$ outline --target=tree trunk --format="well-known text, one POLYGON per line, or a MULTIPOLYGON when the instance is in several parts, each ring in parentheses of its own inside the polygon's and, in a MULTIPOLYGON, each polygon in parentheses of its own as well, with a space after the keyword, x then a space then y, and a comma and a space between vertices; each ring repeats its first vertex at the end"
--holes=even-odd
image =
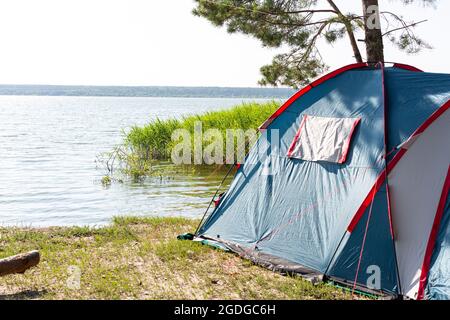
POLYGON ((378 0, 362 0, 363 4, 364 19, 365 25, 365 41, 366 45, 367 61, 372 64, 375 64, 379 62, 384 62, 384 50, 382 33, 381 28, 381 24, 379 12, 378 0))
POLYGON ((39 263, 40 259, 40 255, 38 251, 32 251, 27 253, 14 256, 3 259, 0 259, 0 276, 17 273, 24 273, 28 269, 35 266, 39 263))

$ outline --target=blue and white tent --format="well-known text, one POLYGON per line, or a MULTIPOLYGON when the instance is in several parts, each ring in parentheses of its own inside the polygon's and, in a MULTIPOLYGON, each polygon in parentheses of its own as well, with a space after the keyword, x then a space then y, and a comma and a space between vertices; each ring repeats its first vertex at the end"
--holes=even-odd
POLYGON ((358 290, 414 299, 450 299, 450 74, 426 73, 408 65, 395 64, 391 67, 356 64, 339 69, 314 82, 293 96, 261 126, 262 135, 238 169, 231 186, 212 213, 204 220, 196 234, 196 238, 215 242, 258 263, 277 271, 293 272, 318 279, 325 279, 344 284, 358 290))

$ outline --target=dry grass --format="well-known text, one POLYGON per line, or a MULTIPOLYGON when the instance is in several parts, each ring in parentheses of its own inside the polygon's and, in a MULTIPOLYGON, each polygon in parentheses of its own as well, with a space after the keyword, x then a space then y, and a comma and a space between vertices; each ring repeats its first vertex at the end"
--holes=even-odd
POLYGON ((0 228, 0 258, 30 250, 39 249, 42 256, 41 263, 35 268, 22 275, 12 275, 0 278, 0 299, 350 299, 351 296, 333 287, 323 284, 315 286, 299 278, 282 276, 255 265, 232 254, 209 248, 193 242, 176 240, 177 235, 194 229, 197 221, 179 218, 116 218, 110 226, 96 229, 83 227, 36 229, 8 228, 0 228), (73 270, 81 271, 79 288, 71 282, 74 274, 73 270))

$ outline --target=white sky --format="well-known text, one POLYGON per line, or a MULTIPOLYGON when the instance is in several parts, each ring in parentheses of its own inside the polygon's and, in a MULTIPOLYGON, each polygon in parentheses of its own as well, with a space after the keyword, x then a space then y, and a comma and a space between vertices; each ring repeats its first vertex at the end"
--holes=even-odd
MULTIPOLYGON (((277 51, 261 47, 258 41, 239 34, 228 34, 224 28, 216 28, 204 19, 191 15, 194 4, 191 0, 0 0, 0 84, 73 84, 96 85, 169 85, 192 86, 257 86, 260 66, 270 62, 277 51)), ((408 63, 428 71, 450 73, 450 63, 448 57, 450 53, 449 29, 447 25, 450 15, 450 1, 440 1, 436 9, 413 6, 406 7, 398 5, 399 1, 381 0, 382 10, 388 9, 395 10, 408 18, 429 19, 427 23, 419 26, 417 30, 435 49, 412 56, 400 53, 388 45, 386 51, 386 60, 408 63)), ((322 53, 326 62, 333 68, 353 62, 351 51, 345 39, 333 48, 323 48, 322 53)), ((355 5, 361 11, 361 0, 337 0, 345 9, 355 5)))

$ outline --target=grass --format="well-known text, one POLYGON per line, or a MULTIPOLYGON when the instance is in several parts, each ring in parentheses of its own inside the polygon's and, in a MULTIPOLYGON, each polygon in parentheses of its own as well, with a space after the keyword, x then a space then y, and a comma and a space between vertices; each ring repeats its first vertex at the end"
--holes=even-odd
MULTIPOLYGON (((227 129, 240 129, 248 133, 247 130, 256 134, 258 128, 279 106, 278 102, 273 101, 265 103, 244 103, 229 109, 207 112, 202 114, 186 116, 179 119, 171 119, 165 120, 157 119, 144 126, 134 126, 125 137, 124 144, 120 149, 120 158, 125 163, 126 173, 132 176, 137 177, 148 174, 151 169, 151 161, 166 161, 170 159, 174 147, 179 141, 172 141, 172 135, 175 130, 180 129, 186 129, 190 134, 193 146, 194 129, 197 122, 201 122, 202 126, 202 132, 204 133, 209 129, 215 129, 220 131, 225 141, 227 129)), ((202 140, 203 149, 212 142, 205 138, 202 140)), ((234 149, 238 149, 238 144, 235 137, 235 144, 234 149)), ((246 151, 250 148, 247 140, 246 151)), ((224 155, 226 149, 224 144, 224 155)))
POLYGON ((172 133, 177 129, 187 129, 193 136, 195 123, 201 121, 203 132, 209 129, 219 129, 225 137, 225 129, 242 129, 245 131, 249 129, 256 130, 280 105, 276 102, 269 102, 267 103, 244 103, 230 109, 208 112, 201 114, 182 117, 181 119, 175 119, 163 120, 157 119, 142 127, 137 126, 133 127, 126 137, 126 144, 135 149, 140 151, 142 156, 150 157, 154 160, 169 160, 173 146, 172 139, 172 133))
POLYGON ((59 227, 42 229, 0 228, 0 258, 35 249, 41 250, 41 264, 22 275, 11 275, 0 278, 0 299, 351 299, 350 295, 336 288, 324 284, 314 285, 299 278, 279 275, 232 254, 212 249, 195 242, 175 240, 178 234, 194 230, 198 221, 180 218, 154 218, 116 217, 111 225, 100 228, 76 227, 59 227))

